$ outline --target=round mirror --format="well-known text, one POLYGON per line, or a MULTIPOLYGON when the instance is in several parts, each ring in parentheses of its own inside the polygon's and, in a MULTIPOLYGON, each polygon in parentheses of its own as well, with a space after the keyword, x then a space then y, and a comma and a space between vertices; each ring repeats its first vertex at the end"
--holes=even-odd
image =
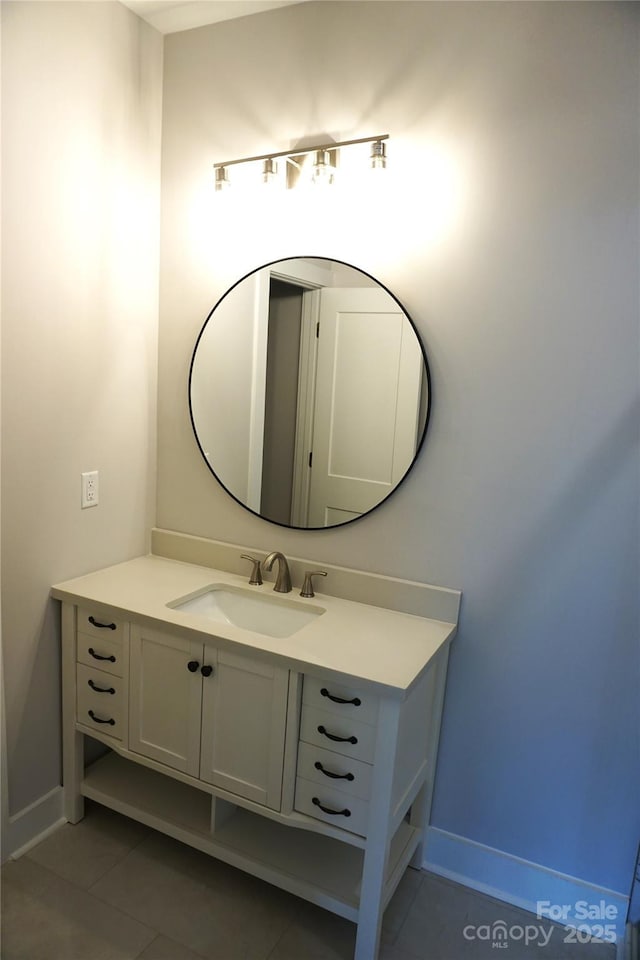
POLYGON ((195 435, 206 464, 225 489, 243 506, 272 523, 303 529, 327 528, 350 522, 374 509, 392 493, 412 466, 425 436, 430 406, 430 382, 426 356, 414 326, 396 298, 370 275, 340 261, 320 258, 296 258, 272 262, 248 274, 231 287, 211 311, 199 335, 192 358, 189 381, 190 414, 195 435))

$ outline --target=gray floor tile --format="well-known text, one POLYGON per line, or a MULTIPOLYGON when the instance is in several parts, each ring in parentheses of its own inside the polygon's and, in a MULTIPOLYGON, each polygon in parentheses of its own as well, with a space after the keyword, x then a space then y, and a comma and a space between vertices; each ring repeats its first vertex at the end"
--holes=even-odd
MULTIPOLYGON (((425 874, 423 883, 393 945, 400 951, 417 960, 480 960, 505 954, 511 960, 524 960, 535 956, 547 960, 615 960, 615 946, 599 943, 573 945, 565 942, 567 934, 564 928, 540 921, 531 913, 430 874, 425 874)), ((394 956, 391 950, 389 960, 394 956)))
MULTIPOLYGON (((76 826, 63 827, 20 860, 6 865, 2 871, 3 905, 2 960, 352 960, 356 934, 355 925, 197 851, 95 805, 88 805, 86 819, 76 826)), ((501 957, 514 960, 615 960, 615 946, 573 943, 564 929, 543 923, 543 931, 526 944, 518 930, 541 925, 532 914, 435 875, 407 870, 385 914, 380 960, 491 960, 501 957), (507 934, 508 948, 496 949, 493 934, 499 921, 507 934), (550 928, 553 934, 544 947, 550 928)))
MULTIPOLYGON (((270 955, 268 960, 352 960, 356 937, 356 927, 353 923, 306 902, 300 902, 294 923, 285 933, 270 955)), ((403 924, 420 889, 424 874, 418 871, 407 870, 385 912, 381 942, 386 946, 392 944, 403 924)))
POLYGON ((156 937, 154 931, 91 896, 75 885, 67 882, 40 865, 24 857, 17 861, 6 864, 2 870, 2 960, 133 960, 156 937))
POLYGON ((385 911, 382 932, 382 943, 393 943, 396 939, 402 926, 403 925, 414 902, 423 881, 424 875, 420 870, 407 869, 385 911))
POLYGON ((195 953, 187 947, 161 935, 159 935, 139 956, 136 960, 202 960, 201 955, 195 953))
MULTIPOLYGON (((382 942, 380 949, 378 960, 421 960, 421 958, 416 958, 416 954, 411 954, 397 946, 397 944, 391 944, 382 942)), ((458 958, 451 957, 450 960, 458 960, 458 958)), ((430 954, 426 956, 430 958, 430 954)))
POLYGON ((434 960, 452 960, 457 954, 451 952, 453 944, 460 950, 464 949, 466 944, 462 934, 470 904, 470 892, 462 887, 457 888, 426 874, 405 920, 394 942, 395 947, 416 957, 423 957, 426 953, 427 947, 434 952, 434 960))
POLYGON ((74 825, 66 824, 31 850, 26 856, 64 878, 86 889, 99 879, 150 833, 148 828, 103 806, 87 803, 86 818, 74 825))
POLYGON ((467 930, 467 937, 476 936, 468 956, 481 958, 496 955, 495 942, 508 943, 508 949, 511 960, 521 960, 542 954, 546 960, 568 960, 580 957, 584 960, 615 960, 615 946, 598 942, 583 944, 574 942, 571 933, 561 926, 545 921, 538 920, 535 914, 472 891, 466 923, 472 928, 467 930), (477 935, 480 931, 477 927, 482 927, 482 935, 487 939, 480 940, 477 935), (497 940, 501 935, 505 939, 497 940))
POLYGON ((270 954, 268 960, 352 960, 355 946, 356 932, 355 924, 305 901, 297 900, 298 906, 295 922, 290 925, 270 954))
POLYGON ((159 834, 152 834, 90 889, 93 895, 122 910, 141 922, 210 960, 265 960, 293 919, 292 898, 273 887, 159 834))

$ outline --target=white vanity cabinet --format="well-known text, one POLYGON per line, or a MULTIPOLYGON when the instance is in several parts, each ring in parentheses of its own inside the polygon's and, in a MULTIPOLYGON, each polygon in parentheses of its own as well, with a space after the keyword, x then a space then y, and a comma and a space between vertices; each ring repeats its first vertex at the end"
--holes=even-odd
MULTIPOLYGON (((454 636, 460 595, 430 587, 447 616, 436 620, 327 596, 313 600, 324 611, 289 637, 270 637, 176 612, 171 602, 183 594, 197 594, 212 581, 242 589, 243 580, 232 574, 150 556, 55 586, 52 595, 62 602, 63 688, 63 768, 66 819, 74 823, 82 818, 87 797, 357 923, 355 960, 376 960, 383 913, 407 867, 422 865, 422 848, 430 812, 450 639, 454 636), (111 750, 85 767, 85 737, 96 738, 111 750)), ((305 601, 292 597, 283 602, 304 609, 305 601)))
POLYGON ((245 798, 278 810, 280 806, 289 671, 245 655, 237 655, 186 637, 147 628, 134 623, 131 627, 129 682, 129 750, 245 798))

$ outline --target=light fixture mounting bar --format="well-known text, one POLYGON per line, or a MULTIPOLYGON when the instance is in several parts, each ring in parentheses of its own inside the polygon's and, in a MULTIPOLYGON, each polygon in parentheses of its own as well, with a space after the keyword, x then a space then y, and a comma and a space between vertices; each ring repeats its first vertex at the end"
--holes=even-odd
POLYGON ((281 158, 294 159, 321 151, 333 151, 343 147, 361 144, 381 142, 389 139, 389 133, 384 135, 374 136, 337 142, 323 143, 303 148, 294 147, 289 150, 225 161, 213 164, 214 170, 234 165, 281 158))

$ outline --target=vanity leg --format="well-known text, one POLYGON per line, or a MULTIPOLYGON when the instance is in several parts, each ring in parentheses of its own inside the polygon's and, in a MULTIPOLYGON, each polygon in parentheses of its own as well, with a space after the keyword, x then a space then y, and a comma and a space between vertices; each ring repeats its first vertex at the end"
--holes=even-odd
POLYGON ((375 758, 367 837, 363 867, 355 953, 354 960, 377 960, 385 901, 385 887, 391 839, 391 823, 394 759, 399 729, 400 704, 382 700, 378 719, 375 758))
POLYGON ((64 796, 64 813, 68 822, 75 823, 84 818, 84 798, 80 792, 80 784, 84 770, 84 736, 72 730, 69 739, 69 743, 64 745, 63 774, 64 796))
POLYGON ((62 700, 63 760, 64 813, 68 822, 75 823, 84 817, 84 799, 79 791, 84 773, 84 736, 75 730, 75 675, 76 657, 75 608, 72 604, 62 603, 62 700))
POLYGON ((435 685, 432 706, 430 714, 430 732, 427 753, 427 778, 423 786, 420 790, 412 806, 410 814, 410 824, 422 830, 422 837, 410 862, 410 866, 416 869, 421 869, 424 861, 424 849, 427 829, 431 818, 431 810, 441 722, 445 690, 450 645, 448 644, 439 654, 437 660, 432 669, 436 671, 435 685))
MULTIPOLYGON (((429 779, 419 791, 411 808, 409 818, 409 822, 411 826, 421 830, 421 838, 413 856, 408 865, 417 870, 422 869, 424 853, 424 847, 425 835, 429 820, 432 791, 432 787, 429 779)), ((431 770, 428 775, 431 779, 431 770)))
POLYGON ((384 886, 389 845, 388 838, 371 842, 367 847, 364 864, 354 960, 377 960, 379 948, 383 915, 383 906, 384 886))

